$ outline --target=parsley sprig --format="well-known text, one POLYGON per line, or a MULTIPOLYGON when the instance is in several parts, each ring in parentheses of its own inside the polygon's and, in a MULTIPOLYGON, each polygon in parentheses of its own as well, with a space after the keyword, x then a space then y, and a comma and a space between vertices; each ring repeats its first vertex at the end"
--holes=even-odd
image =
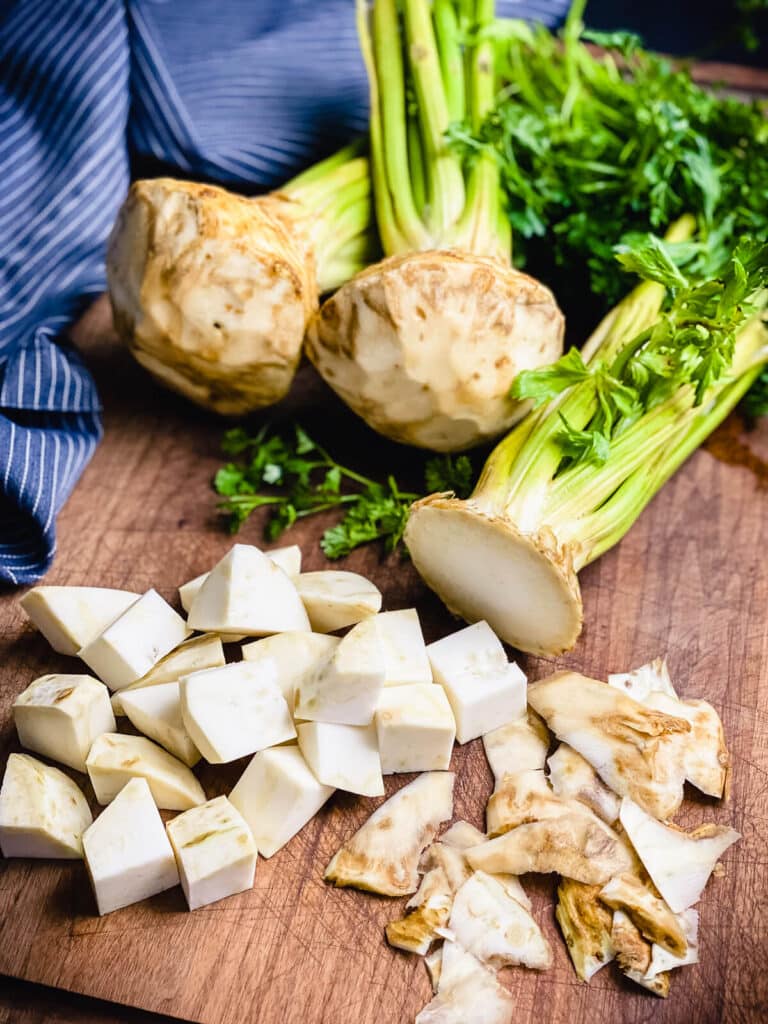
MULTIPOLYGON (((401 489, 394 476, 388 476, 385 482, 376 481, 338 462, 298 424, 282 434, 266 423, 253 436, 242 428, 231 429, 223 436, 222 451, 233 459, 219 469, 214 478, 214 488, 223 499, 218 507, 226 516, 231 532, 237 532, 256 510, 267 507, 270 511, 265 527, 265 536, 273 541, 299 520, 318 513, 340 508, 344 512, 339 522, 324 531, 320 543, 323 551, 330 560, 344 557, 358 546, 381 539, 387 552, 395 550, 401 542, 410 505, 422 495, 401 489)), ((473 468, 468 455, 431 457, 425 463, 425 484, 427 491, 453 491, 460 497, 467 497, 472 488, 473 468)))

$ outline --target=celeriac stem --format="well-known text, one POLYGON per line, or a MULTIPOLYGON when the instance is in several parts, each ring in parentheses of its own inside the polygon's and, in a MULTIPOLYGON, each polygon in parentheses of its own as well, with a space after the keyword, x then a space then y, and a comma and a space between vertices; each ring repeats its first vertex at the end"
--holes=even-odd
MULTIPOLYGON (((427 187, 430 203, 427 215, 427 223, 435 240, 444 237, 460 215, 465 201, 464 179, 459 158, 448 148, 444 137, 450 122, 439 57, 428 0, 402 0, 405 35, 411 77, 417 100, 419 122, 425 159, 427 187)), ((377 7, 383 0, 376 0, 377 7)), ((377 56, 377 68, 381 66, 377 56)))

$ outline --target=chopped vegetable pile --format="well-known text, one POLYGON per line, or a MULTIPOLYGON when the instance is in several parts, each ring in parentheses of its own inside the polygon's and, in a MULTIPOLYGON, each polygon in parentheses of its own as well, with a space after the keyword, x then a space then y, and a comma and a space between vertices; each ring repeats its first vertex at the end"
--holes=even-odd
POLYGON ((483 620, 426 645, 416 609, 382 612, 382 595, 371 582, 351 572, 301 572, 301 550, 293 547, 265 551, 237 544, 212 568, 178 590, 186 620, 152 589, 143 595, 88 587, 37 587, 22 599, 22 608, 58 652, 78 656, 95 675, 50 674, 34 680, 13 702, 13 716, 21 746, 34 754, 11 753, 0 790, 0 847, 5 857, 85 859, 99 915, 112 912, 181 884, 190 911, 252 888, 258 857, 271 858, 304 827, 337 789, 371 799, 385 796, 385 775, 422 773, 392 794, 337 851, 324 870, 326 881, 394 898, 411 897, 385 929, 389 945, 423 956, 436 993, 416 1024, 510 1024, 515 1005, 496 975, 506 965, 547 971, 556 956, 518 876, 534 872, 560 876, 555 913, 579 978, 586 981, 613 959, 622 973, 658 996, 668 996, 672 970, 698 961, 698 901, 722 853, 741 837, 731 828, 709 823, 687 832, 669 823, 681 807, 685 782, 718 799, 726 794, 730 761, 718 712, 705 701, 679 698, 662 659, 602 682, 567 670, 530 684, 483 620), (460 820, 438 833, 454 816, 453 746, 481 739, 496 784, 486 807, 486 832, 460 820), (251 758, 229 795, 209 799, 193 770, 198 763, 224 764, 251 758), (80 783, 39 757, 60 763, 87 778, 100 811, 95 821, 80 783), (247 640, 231 661, 222 646, 247 640), (126 716, 134 731, 118 731, 115 716, 126 716), (180 812, 164 823, 158 809, 180 812))

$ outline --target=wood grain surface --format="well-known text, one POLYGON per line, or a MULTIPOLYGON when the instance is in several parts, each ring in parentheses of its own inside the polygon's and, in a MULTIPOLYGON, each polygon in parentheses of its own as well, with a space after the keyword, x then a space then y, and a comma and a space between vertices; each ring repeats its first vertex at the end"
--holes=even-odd
MULTIPOLYGON (((682 824, 711 820, 733 824, 744 839, 725 856, 725 877, 712 880, 701 903, 701 963, 674 976, 671 997, 662 1003, 604 969, 589 986, 578 983, 554 920, 552 878, 525 879, 536 917, 554 945, 555 967, 542 974, 515 968, 503 976, 517 1000, 517 1022, 645 1022, 756 1022, 768 1018, 768 928, 764 906, 768 892, 768 588, 767 430, 746 433, 735 418, 664 489, 620 546, 582 574, 586 628, 575 650, 559 660, 520 659, 532 679, 565 664, 599 677, 667 653, 675 684, 683 695, 708 698, 721 712, 734 759, 731 800, 723 806, 688 793, 682 824)), ((399 1024, 410 1021, 431 996, 421 959, 390 950, 384 942, 383 925, 402 911, 402 902, 328 887, 321 878, 330 857, 379 802, 337 793, 322 812, 273 859, 259 861, 253 890, 189 914, 180 889, 98 919, 82 863, 0 861, 0 973, 207 1024, 399 1024)), ((112 340, 104 301, 87 316, 77 339, 96 375, 105 406, 105 439, 60 518, 58 560, 45 582, 158 590, 175 604, 177 585, 210 567, 232 543, 217 517, 209 481, 217 465, 222 423, 155 387, 112 340)), ((417 484, 421 457, 394 449, 357 425, 304 367, 291 403, 274 414, 288 417, 296 412, 349 462, 383 472, 403 464, 403 483, 417 484)), ((0 597, 0 769, 17 743, 9 715, 12 698, 36 676, 51 670, 76 671, 77 662, 53 654, 17 609, 17 591, 0 597)), ((346 567, 369 574, 382 589, 387 609, 417 605, 430 641, 456 626, 405 561, 368 549, 351 555, 346 567)), ((491 780, 479 740, 456 749, 452 765, 457 773, 455 815, 481 825, 491 780)), ((316 542, 325 524, 310 520, 289 536, 302 544, 307 569, 325 564, 316 542)), ((200 772, 209 796, 228 790, 243 764, 200 772)), ((14 1016, 12 1002, 0 1002, 0 1022, 101 1022, 103 1017, 14 1016)), ((242 540, 261 542, 258 522, 244 529, 242 540)), ((388 778, 388 794, 409 777, 388 778)))

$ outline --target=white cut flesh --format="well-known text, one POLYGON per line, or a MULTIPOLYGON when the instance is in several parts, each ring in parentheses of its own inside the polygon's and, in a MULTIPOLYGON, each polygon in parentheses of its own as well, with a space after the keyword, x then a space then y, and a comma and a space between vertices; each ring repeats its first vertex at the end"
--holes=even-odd
POLYGON ((466 743, 491 731, 501 722, 507 722, 511 719, 524 717, 526 710, 526 677, 516 664, 510 663, 497 674, 479 678, 467 675, 446 679, 443 685, 455 718, 457 743, 466 743))
POLYGON ((462 850, 468 849, 485 841, 486 837, 482 831, 465 820, 459 820, 454 823, 439 837, 441 843, 462 850))
POLYGON ((297 728, 299 749, 318 780, 324 785, 369 797, 384 795, 384 784, 374 725, 354 726, 315 722, 300 723, 297 728))
POLYGON ((685 955, 681 957, 672 954, 662 946, 654 943, 651 950, 651 963, 646 974, 646 979, 652 979, 661 973, 677 968, 699 962, 698 951, 698 934, 699 914, 695 909, 691 908, 679 915, 680 922, 685 934, 687 945, 687 949, 685 955))
POLYGON ((171 810, 186 810, 205 802, 206 797, 201 785, 187 766, 157 745, 144 737, 114 733, 104 733, 96 740, 91 749, 86 763, 89 776, 98 802, 103 805, 110 803, 131 779, 142 778, 148 783, 154 800, 159 808, 171 810))
POLYGON ((425 966, 426 966, 434 994, 437 992, 440 977, 442 958, 442 945, 427 953, 424 957, 425 966))
MULTIPOLYGON (((486 835, 468 822, 459 819, 440 837, 440 841, 431 845, 424 853, 420 867, 423 870, 425 864, 437 863, 443 866, 455 891, 471 876, 472 870, 467 863, 466 851, 486 841, 486 835)), ((506 873, 490 875, 501 884, 507 894, 529 911, 532 905, 517 876, 506 873)))
POLYGON ((690 725, 684 718, 665 714, 647 707, 607 684, 573 672, 564 671, 537 682, 528 688, 528 701, 562 742, 566 742, 586 759, 610 788, 620 796, 629 796, 657 818, 669 818, 677 811, 682 801, 685 775, 683 751, 690 725))
POLYGON ((385 686, 395 686, 422 683, 430 683, 434 680, 417 611, 411 608, 381 613, 377 618, 377 626, 384 653, 385 669, 385 686))
POLYGON ((587 884, 605 884, 614 874, 631 869, 633 865, 631 856, 616 834, 589 810, 575 802, 564 802, 564 813, 557 816, 519 825, 500 836, 467 851, 467 859, 473 868, 491 873, 525 874, 529 872, 547 873, 554 872, 587 884))
POLYGON ((454 717, 444 689, 433 683, 391 686, 382 690, 375 714, 375 722, 382 773, 387 774, 401 772, 415 772, 448 769, 450 762, 456 731, 454 717))
POLYGON ((620 820, 639 858, 658 890, 674 913, 680 914, 698 901, 717 862, 724 852, 741 837, 737 831, 725 826, 704 826, 691 833, 683 832, 657 821, 631 800, 625 797, 621 804, 620 820))
POLYGON ((226 763, 294 738, 296 733, 287 704, 276 678, 276 673, 267 666, 243 662, 195 673, 180 680, 180 692, 182 719, 187 732, 205 759, 212 764, 226 763))
POLYGON ((353 725, 366 725, 372 722, 384 680, 385 667, 382 648, 377 629, 376 617, 371 617, 354 626, 342 639, 327 662, 297 685, 295 697, 295 714, 298 719, 353 725))
POLYGON ((308 615, 312 629, 319 633, 328 633, 357 623, 380 611, 383 596, 376 586, 360 574, 343 571, 317 571, 300 574, 294 581, 308 615))
POLYGON ((497 783, 501 781, 506 774, 529 770, 540 770, 544 768, 550 743, 550 735, 542 719, 529 708, 525 716, 513 720, 485 734, 483 740, 486 756, 497 783))
POLYGON ((135 778, 129 782, 83 835, 84 855, 100 916, 139 901, 178 885, 179 876, 173 852, 162 821, 146 780, 142 778, 135 778))
POLYGON ((123 691, 122 697, 125 714, 137 730, 156 742, 186 765, 192 767, 200 760, 201 754, 186 730, 182 718, 179 682, 169 682, 129 692, 123 691))
POLYGON ((530 913, 516 900, 510 896, 500 882, 484 872, 476 871, 455 894, 448 926, 455 936, 455 941, 485 965, 496 968, 518 964, 537 969, 546 969, 552 965, 552 952, 548 942, 530 913))
POLYGON ((600 778, 589 762, 570 746, 562 743, 548 759, 549 781, 555 794, 567 799, 576 799, 584 803, 608 824, 612 824, 618 819, 620 799, 600 778))
POLYGON ((138 689, 177 681, 184 675, 210 668, 223 666, 226 662, 221 638, 214 634, 206 634, 187 640, 164 657, 144 676, 112 696, 112 706, 114 715, 123 716, 121 694, 138 689))
POLYGON ((12 753, 8 758, 0 794, 0 850, 5 858, 16 857, 78 859, 82 857, 82 834, 91 823, 92 817, 87 801, 77 785, 64 773, 28 755, 12 753))
MULTIPOLYGON (((292 545, 265 551, 263 552, 291 578, 298 576, 301 570, 302 553, 299 545, 292 545)), ((183 609, 188 615, 194 599, 210 573, 204 572, 186 583, 179 587, 179 598, 183 609)))
POLYGON ((452 677, 469 675, 478 678, 496 675, 506 667, 508 662, 503 646, 487 622, 481 621, 457 631, 427 646, 427 653, 435 682, 443 683, 452 677))
POLYGON ((339 643, 339 638, 316 633, 291 631, 277 634, 243 645, 242 656, 245 661, 264 665, 268 662, 272 666, 281 689, 290 709, 294 708, 295 690, 325 666, 339 643))
POLYGON ((511 1024, 514 1018, 515 1001, 511 993, 501 986, 492 972, 483 967, 477 960, 455 943, 447 942, 443 945, 437 985, 437 993, 430 1003, 416 1016, 415 1024, 506 1024, 511 1024))
POLYGON ((54 650, 64 655, 75 656, 140 597, 138 593, 104 588, 51 586, 35 587, 20 599, 19 604, 54 650))
POLYGON ((193 629, 226 634, 242 634, 248 636, 262 636, 289 630, 310 631, 309 621, 294 583, 285 572, 256 547, 237 543, 210 572, 193 600, 189 615, 189 624, 193 629))
POLYGON ((473 502, 432 496, 412 506, 405 534, 406 543, 415 566, 425 581, 438 595, 452 612, 471 622, 486 620, 497 636, 517 649, 539 655, 557 655, 572 648, 581 630, 582 605, 578 582, 569 557, 563 554, 548 531, 526 536, 510 521, 486 512, 473 502))
POLYGON ((418 865, 421 852, 433 839, 441 822, 452 816, 454 774, 449 772, 428 772, 401 789, 375 810, 368 820, 341 848, 332 859, 325 872, 325 878, 339 886, 352 886, 384 895, 397 896, 415 892, 418 887, 418 865))
POLYGON ((157 592, 151 589, 136 601, 100 634, 79 652, 80 658, 113 690, 120 690, 146 675, 162 658, 186 639, 190 632, 185 622, 157 592))
POLYGON ((114 732, 116 728, 108 691, 104 684, 90 676, 78 675, 51 674, 36 679, 15 700, 13 706, 14 720, 21 746, 82 772, 86 771, 85 762, 92 744, 97 737, 105 732, 114 732))
POLYGON ((251 888, 253 883, 257 857, 257 851, 250 829, 240 814, 225 796, 221 796, 185 812, 168 822, 166 827, 176 860, 182 886, 190 911, 251 888))
POLYGON ((662 658, 657 658, 650 662, 626 673, 613 673, 608 676, 608 684, 620 690, 637 701, 644 702, 651 693, 661 692, 672 698, 678 697, 671 682, 666 660, 662 658))
POLYGON ((269 859, 306 825, 334 792, 333 788, 318 782, 297 746, 281 746, 261 751, 255 755, 230 794, 229 799, 248 823, 261 856, 269 859))

